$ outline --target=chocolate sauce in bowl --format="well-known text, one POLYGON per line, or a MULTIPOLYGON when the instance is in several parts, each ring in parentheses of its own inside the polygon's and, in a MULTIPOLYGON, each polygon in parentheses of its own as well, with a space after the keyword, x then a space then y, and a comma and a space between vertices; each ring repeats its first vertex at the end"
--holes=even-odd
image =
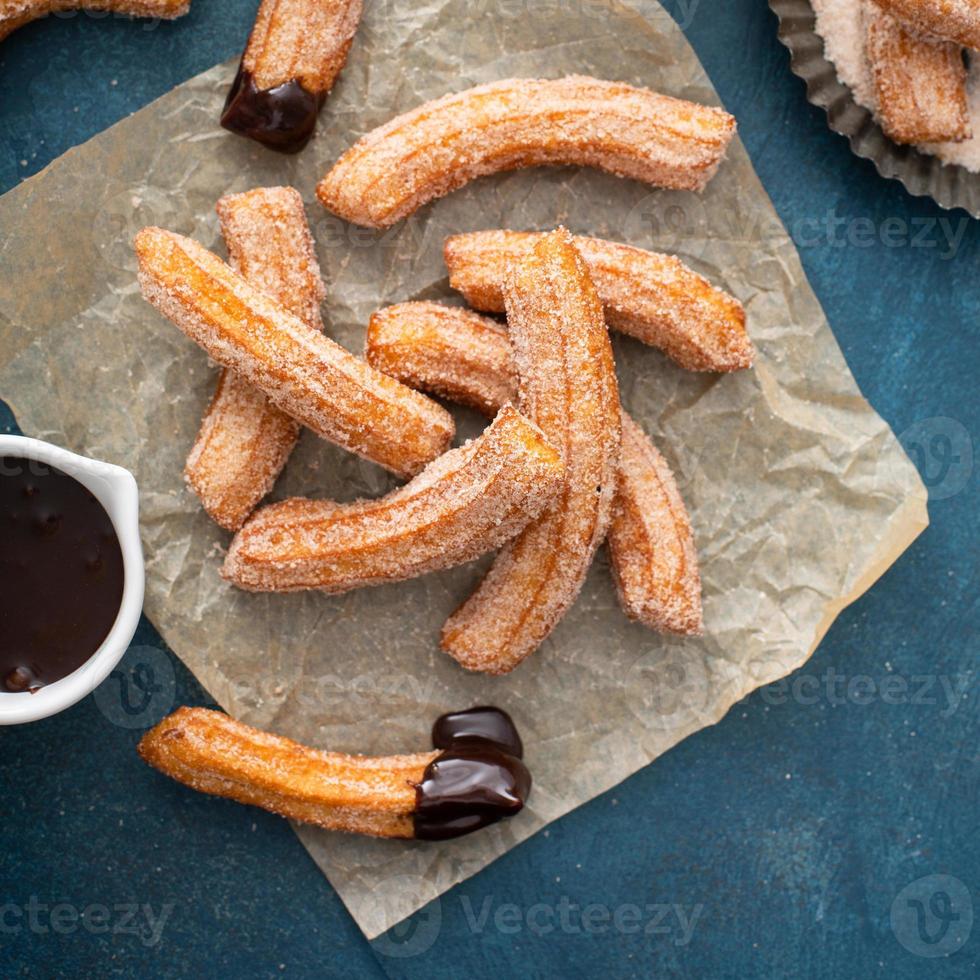
POLYGON ((521 760, 523 749, 519 735, 510 717, 503 711, 490 707, 481 707, 441 716, 433 726, 433 746, 444 750, 427 767, 416 792, 416 805, 414 813, 414 835, 417 839, 440 840, 461 836, 518 813, 523 807, 532 786, 531 774, 521 760))
POLYGON ((240 66, 226 100, 220 121, 223 128, 256 141, 274 150, 285 153, 296 153, 306 145, 314 131, 318 114, 324 100, 323 96, 308 92, 296 78, 269 89, 259 89, 249 71, 240 66))
POLYGON ((0 458, 0 693, 34 691, 73 672, 94 654, 108 634, 120 608, 123 591, 123 562, 119 541, 106 511, 94 496, 74 478, 47 465, 17 457, 4 456, 0 458))

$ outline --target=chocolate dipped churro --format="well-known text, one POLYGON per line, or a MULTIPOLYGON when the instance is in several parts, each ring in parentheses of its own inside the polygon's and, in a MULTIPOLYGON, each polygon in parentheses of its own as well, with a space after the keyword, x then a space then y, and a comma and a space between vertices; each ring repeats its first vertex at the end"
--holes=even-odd
POLYGON ((255 140, 272 149, 294 154, 303 148, 312 136, 320 108, 346 61, 362 12, 362 0, 262 0, 244 54, 221 115, 221 125, 227 130, 255 140))
POLYGON ((173 779, 198 791, 253 805, 285 817, 329 829, 380 837, 440 840, 462 836, 520 812, 530 793, 532 777, 522 761, 523 748, 517 731, 507 713, 487 706, 444 715, 432 726, 435 751, 396 756, 372 757, 321 751, 235 721, 223 712, 183 706, 145 734, 137 747, 145 762, 173 779))

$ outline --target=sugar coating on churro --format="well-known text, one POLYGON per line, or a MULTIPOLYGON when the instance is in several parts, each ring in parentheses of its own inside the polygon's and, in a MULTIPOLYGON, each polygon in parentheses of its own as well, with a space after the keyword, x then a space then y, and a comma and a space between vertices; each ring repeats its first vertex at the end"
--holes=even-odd
POLYGON ((371 227, 387 227, 410 214, 427 201, 440 197, 477 177, 504 170, 544 164, 593 166, 617 175, 669 188, 701 190, 715 173, 735 132, 735 120, 724 111, 661 95, 650 90, 583 76, 557 79, 510 79, 483 85, 424 104, 365 135, 342 156, 316 189, 322 205, 349 221, 371 227))
POLYGON ((308 326, 246 281, 215 256, 194 241, 161 229, 147 228, 136 237, 140 284, 144 297, 221 364, 239 373, 271 398, 278 407, 324 437, 403 476, 412 476, 445 450, 452 439, 454 428, 451 416, 435 402, 379 372, 308 326))
POLYGON ((874 81, 878 120, 886 134, 897 143, 910 144, 964 140, 971 136, 966 90, 967 74, 960 47, 954 43, 918 37, 883 10, 872 8, 868 12, 867 35, 867 53, 874 81))
POLYGON ((469 311, 429 302, 407 302, 379 310, 371 316, 364 355, 372 366, 412 387, 467 405, 491 417, 506 403, 516 400, 517 374, 512 362, 510 339, 504 326, 494 320, 469 311))
POLYGON ((0 0, 0 41, 5 38, 16 29, 32 21, 53 13, 76 10, 99 11, 111 11, 128 16, 173 19, 186 14, 190 6, 190 0, 0 0))
POLYGON ((313 749, 286 738, 247 726, 215 710, 182 707, 145 734, 137 747, 142 759, 157 769, 193 789, 259 807, 282 816, 334 830, 387 837, 410 838, 414 836, 413 813, 416 807, 416 785, 421 782, 427 766, 440 754, 435 752, 385 757, 356 756, 313 749))
POLYGON ((242 67, 252 75, 257 88, 265 90, 295 79, 310 93, 320 95, 329 91, 337 75, 344 65, 362 13, 362 0, 262 0, 242 61, 242 67))
POLYGON ((561 484, 564 469, 559 455, 540 431, 511 407, 505 407, 480 437, 439 457, 410 483, 380 499, 345 504, 296 498, 260 509, 232 541, 222 574, 237 586, 254 591, 288 591, 315 589, 331 593, 411 578, 467 562, 513 538, 550 503, 561 484))
POLYGON ((624 412, 618 486, 608 536, 613 572, 621 604, 628 616, 656 630, 686 635, 700 635, 703 630, 700 576, 692 530, 686 509, 669 466, 640 427, 624 412))
MULTIPOLYGON (((217 387, 185 466, 185 477, 213 520, 226 530, 237 530, 260 500, 270 491, 296 443, 301 425, 279 409, 264 393, 230 370, 221 368, 217 387)), ((248 282, 282 304, 314 330, 322 329, 320 307, 325 291, 300 195, 292 188, 274 186, 222 197, 216 207, 233 266, 248 282)))
POLYGON ((872 0, 878 7, 900 21, 915 33, 954 42, 968 48, 980 51, 980 2, 976 0, 872 0))
POLYGON ((442 633, 442 647, 466 668, 499 674, 509 672, 540 645, 577 597, 595 552, 607 532, 616 481, 620 433, 620 405, 612 351, 599 299, 584 263, 564 228, 543 237, 513 269, 505 284, 504 294, 519 383, 519 406, 561 450, 565 464, 564 482, 550 509, 503 549, 474 594, 447 620, 442 633))
MULTIPOLYGON (((621 605, 628 616, 658 630, 684 634, 700 634, 702 627, 700 580, 691 524, 670 467, 636 422, 622 412, 622 440, 612 520, 607 538, 621 605)), ((405 383, 493 414, 497 405, 516 398, 517 374, 512 362, 510 340, 505 330, 496 322, 462 310, 429 303, 405 303, 379 311, 371 321, 380 326, 369 334, 366 356, 371 363, 405 383)))
MULTIPOLYGON (((751 367, 755 351, 745 328, 745 312, 742 304, 673 257, 614 242, 575 235, 572 240, 585 262, 602 302, 608 326, 663 351, 684 369, 702 371, 733 371, 751 367)), ((444 255, 452 287, 460 291, 473 307, 490 312, 503 312, 503 295, 501 285, 509 267, 540 238, 540 233, 491 230, 451 236, 445 242, 444 255)))

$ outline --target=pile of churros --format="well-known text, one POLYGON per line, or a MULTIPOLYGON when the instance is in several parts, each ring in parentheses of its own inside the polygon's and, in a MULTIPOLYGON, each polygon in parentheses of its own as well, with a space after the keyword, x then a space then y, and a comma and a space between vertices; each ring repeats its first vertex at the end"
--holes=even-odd
POLYGON ((878 119, 886 135, 898 144, 918 144, 944 142, 961 142, 972 137, 964 49, 980 50, 980 4, 973 0, 875 0, 867 6, 865 48, 874 84, 878 119))
MULTIPOLYGON (((441 647, 464 668, 489 674, 510 673, 542 644, 577 598, 599 545, 608 541, 616 587, 625 615, 658 631, 692 636, 702 633, 701 585, 691 524, 670 466, 621 403, 609 330, 617 330, 657 349, 684 371, 733 372, 751 367, 754 355, 741 303, 674 257, 566 231, 489 230, 451 236, 443 249, 451 283, 470 308, 409 301, 379 310, 370 318, 363 358, 331 341, 320 314, 326 292, 300 194, 291 187, 266 187, 223 197, 216 205, 229 262, 179 234, 150 226, 135 237, 143 296, 221 366, 217 387, 187 459, 185 479, 215 523, 233 533, 221 573, 230 584, 254 592, 320 591, 330 594, 413 578, 498 552, 484 579, 442 626, 441 647), (300 497, 262 506, 304 428, 408 481, 382 498, 347 503, 300 497), (481 435, 453 449, 454 419, 435 397, 475 409, 489 420, 481 435)), ((714 175, 736 130, 734 118, 722 111, 617 82, 574 76, 496 81, 427 103, 370 132, 344 153, 315 188, 318 200, 337 216, 366 227, 387 228, 434 200, 487 173, 538 165, 588 166, 657 187, 700 191, 714 175)), ((440 838, 462 834, 519 811, 531 787, 518 735, 503 712, 481 707, 437 722, 433 753, 375 759, 322 752, 246 727, 216 712, 182 709, 145 736, 139 750, 150 763, 187 785, 329 828, 393 837, 440 838)), ((361 4, 265 0, 221 120, 225 126, 280 150, 295 151, 309 139, 319 106, 347 56, 361 4)))

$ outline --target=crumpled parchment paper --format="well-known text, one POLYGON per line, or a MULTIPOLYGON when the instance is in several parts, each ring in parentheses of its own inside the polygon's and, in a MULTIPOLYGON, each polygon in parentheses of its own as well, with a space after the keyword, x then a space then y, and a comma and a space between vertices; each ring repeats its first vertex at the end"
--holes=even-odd
MULTIPOLYGON (((236 717, 318 746, 371 754, 427 749, 429 724, 442 711, 490 701, 512 712, 523 734, 536 785, 521 817, 449 844, 376 841, 298 827, 299 835, 370 939, 555 819, 624 779, 689 734, 720 719, 738 698, 802 665, 840 610, 868 588, 926 525, 925 488, 891 432, 860 395, 788 239, 739 142, 704 196, 665 192, 587 170, 545 168, 479 180, 385 233, 352 228, 322 210, 313 197, 315 181, 357 136, 423 100, 499 77, 588 73, 714 104, 718 100, 682 35, 655 1, 631 8, 603 0, 478 4, 463 0, 369 4, 347 68, 324 109, 315 141, 297 158, 282 157, 221 131, 216 122, 234 65, 208 70, 63 158, 0 200, 0 388, 26 432, 133 469, 141 487, 148 617, 220 704, 236 717), (482 228, 547 229, 562 221, 571 230, 677 253, 744 301, 760 356, 755 370, 725 377, 684 373, 655 351, 618 336, 615 340, 624 403, 672 462, 693 520, 702 563, 707 634, 702 640, 665 639, 626 621, 618 608, 602 552, 574 609, 537 654, 506 679, 468 675, 438 649, 438 631, 446 616, 475 584, 486 561, 420 580, 341 596, 244 594, 222 583, 218 573, 228 536, 210 523, 181 480, 182 466, 214 383, 214 371, 200 351, 140 299, 130 240, 143 224, 160 224, 223 251, 212 205, 225 192, 278 183, 294 184, 306 198, 329 293, 325 311, 329 334, 358 352, 372 310, 405 299, 450 297, 440 247, 448 233, 482 228)), ((301 493, 345 499, 382 493, 393 484, 382 471, 305 433, 274 496, 301 493)), ((462 436, 478 432, 478 419, 460 414, 462 436)))

